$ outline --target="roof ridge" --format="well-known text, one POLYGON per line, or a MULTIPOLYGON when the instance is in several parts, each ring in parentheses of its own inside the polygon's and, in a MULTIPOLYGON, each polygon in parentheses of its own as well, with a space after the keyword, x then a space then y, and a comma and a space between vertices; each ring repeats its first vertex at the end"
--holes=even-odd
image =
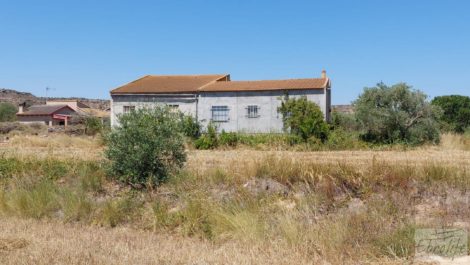
MULTIPOLYGON (((170 75, 146 75, 149 77, 191 77, 206 76, 204 77, 213 76, 225 76, 228 74, 180 74, 174 75, 168 74, 170 75)), ((136 79, 135 81, 137 81, 136 79)))
POLYGON ((303 80, 314 80, 329 79, 327 78, 291 78, 287 79, 271 79, 253 80, 232 80, 227 82, 257 82, 274 81, 286 81, 303 80))

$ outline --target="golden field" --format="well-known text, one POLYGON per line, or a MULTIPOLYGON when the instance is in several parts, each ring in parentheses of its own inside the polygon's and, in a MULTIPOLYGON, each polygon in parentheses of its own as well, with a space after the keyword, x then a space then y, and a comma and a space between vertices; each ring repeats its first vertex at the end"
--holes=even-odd
POLYGON ((292 264, 402 264, 413 260, 411 236, 415 228, 441 226, 469 228, 470 210, 467 200, 470 196, 470 141, 462 136, 444 135, 439 146, 386 150, 299 152, 286 150, 280 151, 262 151, 245 148, 206 151, 188 150, 188 161, 182 173, 157 189, 149 191, 134 191, 107 178, 101 166, 103 147, 99 138, 77 137, 57 135, 48 137, 32 136, 16 136, 0 146, 0 169, 3 190, 0 194, 0 264, 292 264))

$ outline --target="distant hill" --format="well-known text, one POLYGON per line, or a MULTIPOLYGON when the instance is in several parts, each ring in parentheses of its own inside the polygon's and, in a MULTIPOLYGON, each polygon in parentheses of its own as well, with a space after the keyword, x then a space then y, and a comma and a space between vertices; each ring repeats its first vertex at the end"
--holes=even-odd
POLYGON ((352 105, 333 105, 332 108, 334 112, 345 113, 350 113, 348 114, 354 113, 354 109, 352 105))
MULTIPOLYGON (((31 93, 23 92, 16 91, 16 90, 0 88, 0 102, 8 102, 13 104, 16 106, 21 103, 26 102, 27 105, 45 104, 47 98, 41 97, 37 97, 31 93)), ((88 105, 92 108, 103 110, 109 109, 110 105, 109 100, 97 99, 79 98, 75 97, 63 98, 51 97, 47 99, 54 100, 78 100, 88 105)))

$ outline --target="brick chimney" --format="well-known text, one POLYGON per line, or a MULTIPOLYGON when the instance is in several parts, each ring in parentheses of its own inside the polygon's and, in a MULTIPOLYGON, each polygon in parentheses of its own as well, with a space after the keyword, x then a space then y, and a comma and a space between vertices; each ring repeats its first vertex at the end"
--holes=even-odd
POLYGON ((327 78, 326 71, 327 70, 322 70, 321 74, 321 78, 323 79, 327 78))

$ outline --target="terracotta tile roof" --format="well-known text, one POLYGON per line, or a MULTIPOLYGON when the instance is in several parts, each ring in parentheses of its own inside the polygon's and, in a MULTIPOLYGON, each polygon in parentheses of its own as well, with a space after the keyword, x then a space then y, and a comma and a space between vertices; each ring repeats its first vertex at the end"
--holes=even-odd
POLYGON ((254 91, 273 90, 306 89, 321 89, 329 87, 329 78, 310 78, 308 79, 299 79, 277 80, 249 81, 219 81, 208 85, 203 88, 202 91, 254 91))
POLYGON ((219 74, 217 75, 170 75, 160 76, 148 75, 111 91, 111 94, 142 94, 165 93, 187 93, 196 92, 203 86, 229 76, 225 74, 219 74))
POLYGON ((28 108, 28 110, 22 113, 17 113, 18 116, 30 116, 47 115, 51 115, 60 110, 64 108, 68 108, 73 111, 68 105, 33 105, 28 108))

